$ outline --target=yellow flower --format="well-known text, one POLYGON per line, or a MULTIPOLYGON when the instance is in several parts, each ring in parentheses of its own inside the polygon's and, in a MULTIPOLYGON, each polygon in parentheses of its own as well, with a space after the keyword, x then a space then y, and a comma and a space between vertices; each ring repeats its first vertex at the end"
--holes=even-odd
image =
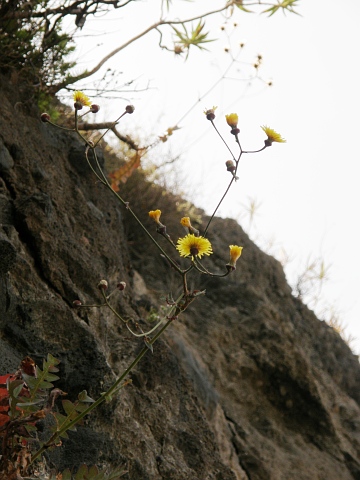
POLYGON ((90 100, 83 92, 79 91, 75 91, 73 95, 74 102, 79 104, 82 106, 86 106, 90 107, 92 103, 91 102, 90 100))
POLYGON ((177 243, 177 249, 182 257, 192 256, 193 259, 196 256, 200 258, 204 255, 209 255, 213 253, 211 244, 209 240, 201 236, 197 237, 193 234, 189 234, 184 237, 179 239, 177 243))
POLYGON ((281 135, 274 130, 266 126, 261 126, 261 127, 265 133, 268 137, 268 139, 264 142, 268 142, 270 146, 273 142, 284 143, 287 141, 281 137, 281 135))
POLYGON ((161 210, 158 209, 154 211, 150 211, 149 214, 150 218, 152 218, 158 225, 160 222, 161 210))
POLYGON ((191 226, 190 218, 188 217, 183 217, 180 222, 182 226, 190 228, 191 226))
POLYGON ((243 247, 242 247, 235 245, 231 245, 229 246, 230 252, 230 260, 229 264, 234 267, 235 267, 237 261, 240 257, 242 253, 243 247))
POLYGON ((225 115, 226 120, 228 124, 231 128, 237 128, 238 122, 238 116, 236 113, 232 113, 228 115, 225 115))

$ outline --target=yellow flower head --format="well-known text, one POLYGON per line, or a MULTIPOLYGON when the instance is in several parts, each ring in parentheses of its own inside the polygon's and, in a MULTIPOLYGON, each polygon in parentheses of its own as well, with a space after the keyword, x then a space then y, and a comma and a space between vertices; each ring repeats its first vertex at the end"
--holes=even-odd
POLYGON ((92 103, 91 102, 90 100, 83 92, 79 91, 75 91, 73 95, 74 102, 79 104, 82 106, 86 106, 90 107, 92 103))
POLYGON ((161 210, 158 209, 154 211, 150 211, 149 214, 150 218, 152 218, 158 225, 160 222, 161 210))
POLYGON ((180 222, 182 226, 190 228, 191 226, 190 218, 188 217, 183 217, 180 222))
POLYGON ((192 256, 193 259, 196 256, 200 258, 204 255, 209 255, 213 253, 211 244, 209 240, 201 236, 198 237, 193 234, 189 234, 184 237, 179 239, 177 243, 177 249, 182 257, 192 256))
POLYGON ((237 128, 238 122, 238 116, 236 113, 232 113, 228 115, 225 115, 226 120, 228 124, 231 128, 237 128))
POLYGON ((242 247, 235 245, 231 245, 229 246, 230 252, 230 260, 229 264, 233 267, 235 267, 237 261, 240 257, 242 253, 243 247, 242 247))
POLYGON ((281 137, 281 135, 274 130, 266 126, 261 126, 261 127, 267 136, 269 138, 264 142, 268 142, 270 146, 273 142, 284 143, 287 141, 281 137))

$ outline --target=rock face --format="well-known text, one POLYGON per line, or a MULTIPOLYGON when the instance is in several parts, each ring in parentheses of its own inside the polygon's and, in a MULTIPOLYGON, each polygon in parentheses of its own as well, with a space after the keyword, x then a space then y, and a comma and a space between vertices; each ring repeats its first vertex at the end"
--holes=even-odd
MULTIPOLYGON (((206 289, 207 295, 198 298, 144 357, 131 376, 132 383, 90 417, 84 426, 50 456, 49 463, 61 468, 80 464, 119 465, 126 463, 129 473, 123 478, 134 480, 343 480, 360 479, 360 369, 358 360, 334 330, 316 318, 311 311, 292 295, 280 264, 257 248, 234 220, 215 218, 209 234, 215 253, 205 261, 211 271, 224 271, 229 244, 244 245, 244 250, 236 271, 224 279, 193 276, 190 281, 194 289, 206 289)), ((108 310, 91 308, 78 311, 71 306, 74 299, 93 304, 102 299, 96 285, 105 278, 113 288, 118 281, 125 281, 129 287, 115 298, 114 305, 124 318, 134 318, 146 329, 145 318, 163 304, 166 294, 179 294, 179 281, 127 212, 97 181, 86 165, 83 147, 74 135, 51 128, 22 106, 6 81, 2 81, 0 96, 0 374, 14 371, 23 357, 30 354, 39 364, 49 352, 61 361, 59 387, 68 392, 71 400, 84 388, 95 398, 119 374, 123 372, 143 345, 142 341, 131 336, 121 322, 108 310)), ((124 194, 146 225, 155 230, 147 217, 149 209, 162 208, 164 221, 174 239, 183 234, 174 198, 148 183, 137 173, 126 184, 124 194)))

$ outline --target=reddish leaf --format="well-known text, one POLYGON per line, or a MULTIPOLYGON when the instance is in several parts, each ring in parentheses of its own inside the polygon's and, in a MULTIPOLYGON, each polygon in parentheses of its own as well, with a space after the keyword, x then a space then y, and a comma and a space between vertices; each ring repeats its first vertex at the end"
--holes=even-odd
POLYGON ((14 374, 8 374, 0 376, 0 389, 3 385, 6 386, 7 380, 9 377, 11 381, 16 378, 14 374))

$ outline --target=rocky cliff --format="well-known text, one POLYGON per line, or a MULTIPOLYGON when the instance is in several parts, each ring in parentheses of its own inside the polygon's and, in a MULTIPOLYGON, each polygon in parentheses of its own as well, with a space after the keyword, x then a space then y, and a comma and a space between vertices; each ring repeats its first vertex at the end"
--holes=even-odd
MULTIPOLYGON (((225 279, 192 278, 194 288, 206 288, 207 295, 199 298, 167 331, 131 374, 132 383, 110 402, 104 405, 48 459, 49 465, 74 467, 80 463, 104 465, 127 465, 128 473, 124 478, 134 480, 360 480, 360 369, 358 360, 337 333, 292 295, 280 264, 257 248, 234 220, 215 218, 209 235, 215 253, 206 261, 212 271, 222 270, 229 244, 236 243, 245 247, 236 272, 225 279)), ((126 293, 115 298, 115 305, 124 317, 136 319, 144 325, 148 314, 159 309, 167 294, 177 295, 178 283, 172 272, 127 213, 97 181, 86 165, 83 147, 74 135, 55 130, 40 121, 37 114, 17 98, 16 90, 2 80, 0 97, 0 374, 14 371, 23 357, 29 355, 40 363, 49 352, 62 361, 59 386, 73 398, 84 388, 95 398, 128 365, 144 344, 133 338, 111 312, 101 309, 75 310, 72 303, 76 298, 88 304, 99 300, 98 281, 105 278, 112 287, 119 281, 127 282, 126 293)), ((146 224, 149 209, 160 208, 174 238, 182 234, 175 198, 148 183, 138 173, 130 179, 124 194, 146 224)))

